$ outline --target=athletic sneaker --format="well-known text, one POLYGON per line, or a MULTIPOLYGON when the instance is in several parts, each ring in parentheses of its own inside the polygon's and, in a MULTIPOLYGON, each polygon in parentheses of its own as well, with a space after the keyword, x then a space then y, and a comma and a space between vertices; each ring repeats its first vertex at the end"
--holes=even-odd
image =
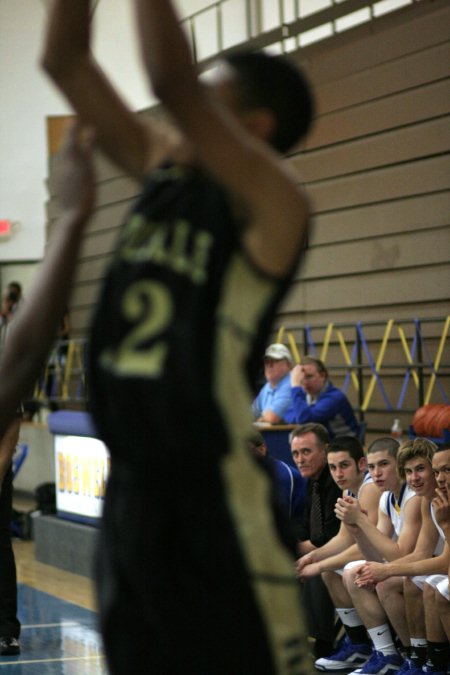
POLYGON ((397 671, 397 675, 422 675, 422 666, 416 666, 412 659, 405 659, 401 668, 397 671))
POLYGON ((424 666, 422 668, 422 672, 423 674, 436 675, 446 675, 445 671, 441 671, 435 670, 431 662, 428 660, 424 666))
POLYGON ((357 666, 363 665, 369 658, 372 652, 372 647, 368 644, 353 644, 346 634, 344 638, 338 645, 338 649, 332 654, 327 657, 323 657, 315 661, 315 669, 322 671, 335 671, 350 670, 357 666))
POLYGON ((402 666, 403 664, 403 659, 397 654, 384 655, 381 651, 374 651, 366 664, 352 672, 350 675, 396 675, 402 666))
POLYGON ((18 641, 15 637, 7 636, 0 636, 0 656, 16 655, 20 654, 20 646, 18 641))

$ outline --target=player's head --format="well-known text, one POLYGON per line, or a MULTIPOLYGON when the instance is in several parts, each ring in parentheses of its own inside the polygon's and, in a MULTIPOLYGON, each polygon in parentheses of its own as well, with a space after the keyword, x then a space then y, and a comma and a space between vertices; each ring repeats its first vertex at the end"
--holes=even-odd
POLYGON ((406 479, 405 465, 411 461, 411 460, 419 458, 425 461, 431 466, 433 457, 437 447, 435 443, 425 438, 419 437, 413 439, 409 439, 401 444, 397 456, 397 468, 399 475, 402 480, 406 479))
POLYGON ((346 436, 334 438, 326 448, 327 456, 327 460, 330 472, 334 480, 341 489, 348 489, 353 492, 358 490, 363 477, 360 475, 366 469, 366 459, 364 454, 364 450, 359 440, 354 437, 346 436))
POLYGON ((285 153, 304 137, 312 122, 314 104, 310 88, 301 70, 286 57, 281 55, 273 55, 263 52, 254 52, 241 50, 224 57, 223 61, 231 68, 236 78, 236 89, 241 110, 256 110, 267 111, 273 119, 268 126, 266 140, 281 153, 285 153))
POLYGON ((372 442, 367 451, 367 466, 373 481, 381 491, 388 490, 395 490, 399 483, 399 478, 397 472, 396 460, 400 445, 398 441, 391 437, 382 437, 372 442))
POLYGON ((438 446, 434 454, 432 462, 433 472, 434 473, 438 488, 445 493, 450 494, 450 443, 445 443, 438 446))

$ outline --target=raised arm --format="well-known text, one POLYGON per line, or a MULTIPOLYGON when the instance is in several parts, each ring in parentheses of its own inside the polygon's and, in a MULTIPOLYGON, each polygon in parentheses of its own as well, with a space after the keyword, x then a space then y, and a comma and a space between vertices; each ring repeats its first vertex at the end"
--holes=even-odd
POLYGON ((270 274, 284 274, 297 258, 300 245, 306 232, 307 220, 307 206, 294 178, 272 150, 252 134, 245 131, 235 115, 230 112, 211 91, 210 87, 202 84, 198 79, 187 42, 169 0, 136 0, 138 21, 143 57, 154 91, 170 110, 182 132, 192 144, 198 160, 222 182, 230 191, 243 200, 248 214, 248 226, 243 237, 244 244, 255 262, 270 274))
POLYGON ((22 399, 36 380, 45 358, 56 336, 58 323, 66 305, 84 228, 89 219, 94 204, 94 184, 89 141, 81 141, 75 125, 67 137, 58 162, 56 189, 59 197, 62 214, 55 226, 44 261, 26 301, 20 307, 9 329, 5 347, 0 362, 0 438, 2 437, 22 399))
POLYGON ((144 125, 135 114, 131 112, 111 85, 98 65, 93 58, 90 49, 91 17, 90 0, 78 0, 72 2, 65 0, 54 0, 50 12, 46 38, 41 62, 44 69, 68 100, 83 122, 95 129, 97 142, 104 152, 126 172, 142 180, 148 170, 162 161, 180 140, 158 125, 144 125))

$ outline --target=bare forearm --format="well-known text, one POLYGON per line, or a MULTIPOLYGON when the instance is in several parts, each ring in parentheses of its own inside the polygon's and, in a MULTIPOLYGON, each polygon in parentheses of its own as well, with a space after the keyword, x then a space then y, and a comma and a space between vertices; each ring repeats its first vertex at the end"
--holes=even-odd
POLYGON ((0 438, 5 431, 21 400, 37 377, 43 362, 56 336, 57 325, 66 305, 81 240, 81 229, 87 217, 67 212, 59 221, 46 254, 44 263, 26 301, 21 307, 10 329, 7 342, 0 363, 0 438))
POLYGON ((358 546, 352 545, 351 547, 335 555, 322 560, 319 563, 320 572, 331 571, 337 570, 343 568, 348 563, 353 561, 362 559, 362 554, 358 546))
POLYGON ((187 87, 192 91, 198 87, 196 70, 193 64, 189 46, 180 26, 179 20, 169 0, 136 0, 138 28, 143 59, 155 93, 166 102, 171 100, 178 95, 177 91, 178 87, 187 87))
POLYGON ((425 559, 407 560, 408 556, 400 560, 391 562, 387 564, 388 576, 414 576, 438 574, 446 574, 448 569, 449 559, 444 559, 440 556, 425 559))
POLYGON ((399 552, 398 545, 393 540, 389 538, 372 525, 366 522, 364 529, 358 527, 354 533, 355 541, 366 560, 381 561, 385 559, 390 560, 394 559, 399 556, 399 552))

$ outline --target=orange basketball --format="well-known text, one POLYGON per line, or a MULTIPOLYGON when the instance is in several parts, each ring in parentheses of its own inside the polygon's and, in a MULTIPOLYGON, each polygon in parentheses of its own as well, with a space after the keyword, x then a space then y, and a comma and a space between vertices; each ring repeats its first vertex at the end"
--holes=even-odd
POLYGON ((427 435, 426 426, 428 411, 430 407, 430 404, 419 407, 416 411, 413 417, 413 427, 415 434, 419 436, 423 436, 427 435))
POLYGON ((413 418, 413 426, 415 434, 421 436, 441 437, 444 429, 450 429, 450 405, 444 404, 426 404, 416 411, 413 418))
POLYGON ((444 429, 450 429, 450 405, 444 405, 438 410, 436 410, 432 420, 432 435, 435 437, 442 437, 444 429))

